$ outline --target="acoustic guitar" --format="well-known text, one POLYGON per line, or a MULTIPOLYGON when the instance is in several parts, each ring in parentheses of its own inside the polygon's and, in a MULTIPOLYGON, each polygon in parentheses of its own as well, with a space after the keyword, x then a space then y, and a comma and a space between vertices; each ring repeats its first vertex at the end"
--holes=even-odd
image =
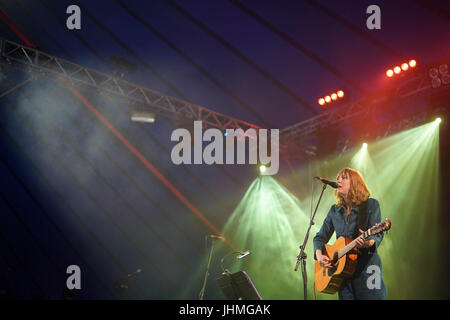
MULTIPOLYGON (((333 294, 337 292, 345 278, 352 276, 356 269, 357 261, 357 256, 356 239, 352 239, 343 237, 339 237, 333 245, 325 245, 322 251, 333 262, 334 268, 326 268, 317 261, 315 264, 315 285, 318 291, 324 293, 333 294)), ((380 222, 361 234, 358 238, 365 240, 370 236, 388 231, 391 227, 391 222, 389 218, 384 221, 380 222)))

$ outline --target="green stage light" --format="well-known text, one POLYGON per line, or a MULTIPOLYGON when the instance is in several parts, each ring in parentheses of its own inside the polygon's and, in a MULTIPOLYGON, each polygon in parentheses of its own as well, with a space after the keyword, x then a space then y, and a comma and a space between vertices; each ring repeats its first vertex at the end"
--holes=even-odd
POLYGON ((350 161, 350 167, 355 169, 361 172, 363 175, 367 172, 372 168, 372 165, 368 151, 367 144, 368 143, 363 143, 362 146, 352 158, 350 161))
MULTIPOLYGON (((223 234, 241 250, 253 250, 252 256, 242 260, 235 260, 233 265, 227 266, 231 273, 244 269, 261 295, 265 299, 291 299, 303 294, 299 281, 301 274, 293 271, 298 253, 298 244, 300 240, 296 231, 301 230, 309 223, 308 216, 301 208, 297 198, 286 189, 271 176, 260 176, 252 183, 241 201, 228 220, 223 230, 223 234)), ((313 275, 308 273, 309 283, 313 283, 313 275)), ((312 242, 310 241, 307 246, 308 250, 312 252, 312 242)), ((317 232, 317 229, 312 229, 312 232, 317 232)))
POLYGON ((442 121, 443 120, 439 117, 435 119, 435 123, 440 124, 442 121))
POLYGON ((261 175, 262 174, 267 170, 265 169, 267 169, 265 165, 260 165, 259 170, 261 175))

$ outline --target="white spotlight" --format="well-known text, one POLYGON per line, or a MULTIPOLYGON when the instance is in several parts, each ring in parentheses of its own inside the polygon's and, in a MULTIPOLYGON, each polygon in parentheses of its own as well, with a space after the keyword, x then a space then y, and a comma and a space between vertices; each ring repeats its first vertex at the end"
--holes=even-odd
POLYGON ((154 123, 155 121, 155 114, 150 112, 142 111, 134 111, 131 116, 131 120, 135 122, 148 123, 154 123))
POLYGON ((267 170, 265 169, 267 169, 265 165, 260 165, 259 170, 261 175, 262 174, 267 170))

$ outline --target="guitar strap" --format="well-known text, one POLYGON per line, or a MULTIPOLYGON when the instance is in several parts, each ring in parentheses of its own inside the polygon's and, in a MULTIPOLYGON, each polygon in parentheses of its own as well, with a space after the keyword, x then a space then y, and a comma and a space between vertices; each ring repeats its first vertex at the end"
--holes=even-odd
POLYGON ((359 207, 357 227, 354 234, 354 238, 358 237, 360 234, 359 229, 366 231, 368 222, 367 208, 368 206, 368 200, 365 200, 367 201, 361 203, 359 207))

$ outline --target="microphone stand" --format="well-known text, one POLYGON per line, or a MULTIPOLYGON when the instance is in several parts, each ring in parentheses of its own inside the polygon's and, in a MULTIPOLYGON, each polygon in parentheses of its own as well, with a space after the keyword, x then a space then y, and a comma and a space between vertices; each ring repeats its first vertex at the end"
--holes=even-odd
POLYGON ((309 237, 309 233, 311 228, 314 223, 314 218, 315 216, 320 202, 327 185, 323 183, 323 187, 318 201, 313 214, 310 220, 310 223, 306 233, 305 238, 303 243, 300 247, 299 245, 300 251, 300 252, 298 256, 297 255, 297 260, 296 265, 294 270, 296 272, 301 261, 302 263, 302 269, 301 267, 303 281, 304 291, 304 300, 307 300, 307 283, 306 262, 307 255, 304 251, 309 237))
POLYGON ((206 287, 207 280, 209 275, 210 275, 209 272, 211 260, 213 252, 214 242, 217 239, 212 238, 211 248, 207 265, 207 267, 203 284, 199 297, 200 297, 200 300, 203 300, 206 287))

